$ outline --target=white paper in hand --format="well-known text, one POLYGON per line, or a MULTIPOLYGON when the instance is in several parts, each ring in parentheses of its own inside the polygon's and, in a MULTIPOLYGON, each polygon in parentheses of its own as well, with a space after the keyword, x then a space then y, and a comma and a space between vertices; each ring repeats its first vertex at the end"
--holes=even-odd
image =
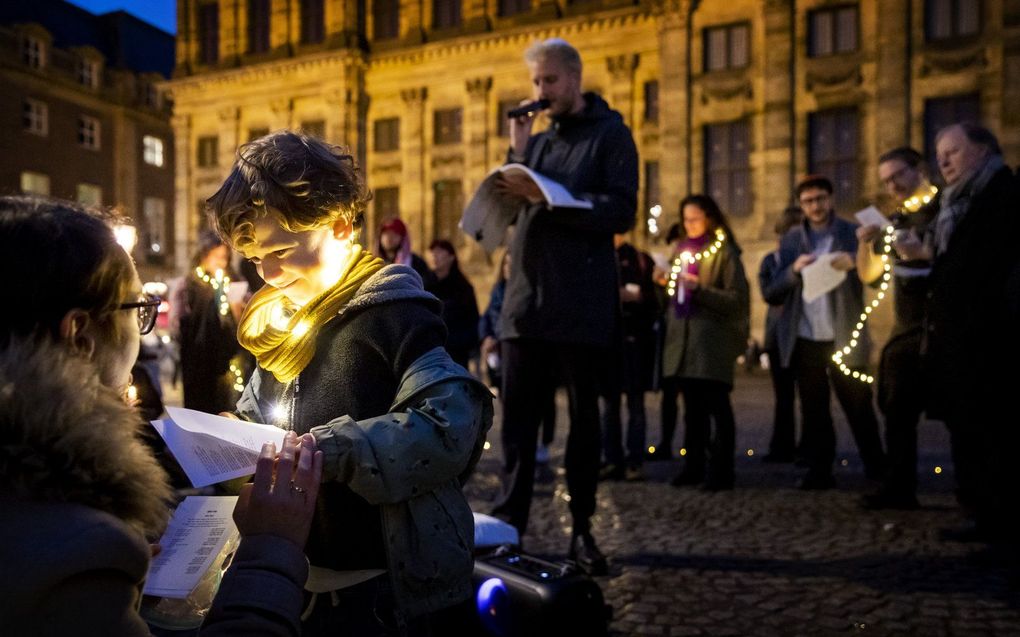
POLYGON ((189 496, 182 501, 175 511, 164 534, 160 540, 161 552, 153 559, 143 590, 143 594, 174 598, 186 598, 191 593, 219 555, 225 544, 238 533, 231 516, 237 501, 237 496, 189 496))
POLYGON ((802 269, 801 274, 803 284, 802 297, 805 302, 810 302, 834 289, 843 282, 847 275, 847 272, 833 268, 831 263, 840 253, 834 252, 820 255, 816 260, 802 269))
POLYGON ((278 450, 282 448, 285 431, 274 426, 252 423, 177 407, 168 407, 169 420, 152 421, 152 425, 166 442, 167 446, 195 487, 202 487, 232 479, 254 474, 258 456, 264 442, 274 442, 278 450))
POLYGON ((873 225, 883 229, 890 225, 890 221, 874 206, 872 205, 855 213, 855 217, 862 226, 869 226, 873 225))

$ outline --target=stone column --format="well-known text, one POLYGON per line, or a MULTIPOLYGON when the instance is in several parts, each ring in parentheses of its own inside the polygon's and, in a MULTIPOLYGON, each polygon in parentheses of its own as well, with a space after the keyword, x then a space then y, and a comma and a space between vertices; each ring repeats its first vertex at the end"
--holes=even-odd
POLYGON ((192 207, 194 203, 194 189, 192 181, 192 172, 189 164, 193 154, 191 117, 187 115, 174 115, 171 120, 174 136, 174 178, 175 190, 173 220, 174 234, 173 251, 174 257, 173 266, 179 272, 187 271, 189 264, 189 257, 192 250, 191 239, 197 230, 192 224, 192 207))
POLYGON ((633 129, 636 119, 633 111, 634 95, 634 72, 639 62, 639 54, 625 54, 606 58, 607 68, 610 74, 612 83, 609 91, 610 107, 616 110, 622 114, 627 125, 633 129))
MULTIPOLYGON (((660 104, 661 158, 660 165, 661 199, 666 202, 678 201, 689 191, 687 157, 687 146, 690 142, 687 93, 688 88, 689 66, 687 39, 688 0, 667 0, 661 8, 659 33, 660 67, 661 71, 660 88, 660 104)), ((664 227, 677 220, 668 216, 659 223, 664 227)))
POLYGON ((405 222, 411 230, 413 240, 420 250, 422 240, 427 236, 426 220, 429 216, 426 209, 429 184, 425 183, 426 177, 425 103, 427 99, 427 87, 417 87, 401 90, 401 97, 405 105, 405 112, 400 121, 401 170, 400 197, 400 210, 405 222))
POLYGON ((273 116, 270 130, 290 129, 294 127, 293 116, 293 110, 294 104, 293 99, 287 98, 279 98, 271 101, 270 106, 273 116))
POLYGON ((220 109, 217 113, 219 121, 218 163, 225 175, 234 162, 237 148, 243 138, 239 130, 240 124, 240 108, 235 106, 228 106, 220 109))

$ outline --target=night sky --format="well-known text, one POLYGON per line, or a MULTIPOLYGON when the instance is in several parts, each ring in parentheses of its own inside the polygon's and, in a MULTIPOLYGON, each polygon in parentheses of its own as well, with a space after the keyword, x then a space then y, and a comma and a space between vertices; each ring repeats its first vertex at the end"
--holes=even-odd
POLYGON ((172 34, 176 34, 176 0, 66 0, 72 4, 82 7, 96 14, 122 9, 172 34))

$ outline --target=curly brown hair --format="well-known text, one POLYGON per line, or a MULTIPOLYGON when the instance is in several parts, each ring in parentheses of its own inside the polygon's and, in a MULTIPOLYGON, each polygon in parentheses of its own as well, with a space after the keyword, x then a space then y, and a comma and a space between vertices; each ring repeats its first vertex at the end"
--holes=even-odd
POLYGON ((371 197, 353 157, 345 148, 328 144, 316 138, 288 131, 279 131, 259 138, 239 147, 236 160, 230 174, 216 193, 207 200, 208 212, 212 226, 233 248, 241 249, 254 240, 254 222, 272 212, 278 215, 282 226, 291 233, 320 228, 342 220, 356 229, 360 225, 363 212, 371 197))

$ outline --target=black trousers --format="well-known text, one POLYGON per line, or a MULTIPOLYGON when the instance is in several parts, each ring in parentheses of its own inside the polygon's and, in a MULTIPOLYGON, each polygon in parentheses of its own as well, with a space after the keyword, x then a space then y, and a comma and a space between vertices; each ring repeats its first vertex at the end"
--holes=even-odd
POLYGON ((922 333, 919 329, 893 337, 883 349, 880 362, 878 402, 885 419, 885 433, 888 467, 884 485, 885 490, 892 495, 908 497, 917 494, 917 428, 925 404, 925 384, 922 370, 921 351, 922 333))
POLYGON ((866 476, 879 481, 885 476, 885 458, 879 433, 879 427, 873 404, 873 393, 870 385, 842 373, 830 359, 834 349, 833 342, 798 339, 794 350, 792 362, 801 404, 804 454, 808 464, 809 475, 830 476, 835 455, 836 438, 831 414, 830 387, 834 392, 846 416, 863 462, 866 476))
POLYGON ((622 397, 626 398, 628 416, 626 442, 626 462, 628 466, 640 466, 643 462, 645 450, 647 422, 644 401, 646 370, 641 369, 644 359, 641 343, 636 340, 623 340, 619 365, 609 365, 607 383, 603 390, 602 428, 603 438, 603 453, 606 464, 622 465, 625 459, 621 415, 622 397))
POLYGON ((529 339, 515 339, 502 342, 502 358, 504 366, 502 439, 504 456, 503 490, 492 513, 515 526, 522 535, 526 532, 534 486, 535 455, 539 425, 543 418, 550 370, 556 370, 568 393, 570 422, 564 464, 575 533, 589 532, 591 516, 595 513, 597 483, 601 452, 598 404, 599 366, 604 364, 607 353, 599 347, 548 342, 529 339))
POLYGON ((780 353, 776 348, 768 351, 770 365, 769 368, 774 396, 774 407, 773 430, 769 445, 769 453, 775 456, 783 456, 792 457, 796 449, 795 434, 795 375, 793 369, 782 367, 780 353))
POLYGON ((708 481, 720 484, 732 484, 734 477, 735 420, 730 399, 731 386, 718 380, 665 378, 662 383, 663 387, 662 412, 664 439, 668 430, 671 440, 676 420, 678 395, 682 393, 684 402, 684 421, 685 425, 684 446, 686 452, 683 473, 701 479, 707 473, 708 481))

